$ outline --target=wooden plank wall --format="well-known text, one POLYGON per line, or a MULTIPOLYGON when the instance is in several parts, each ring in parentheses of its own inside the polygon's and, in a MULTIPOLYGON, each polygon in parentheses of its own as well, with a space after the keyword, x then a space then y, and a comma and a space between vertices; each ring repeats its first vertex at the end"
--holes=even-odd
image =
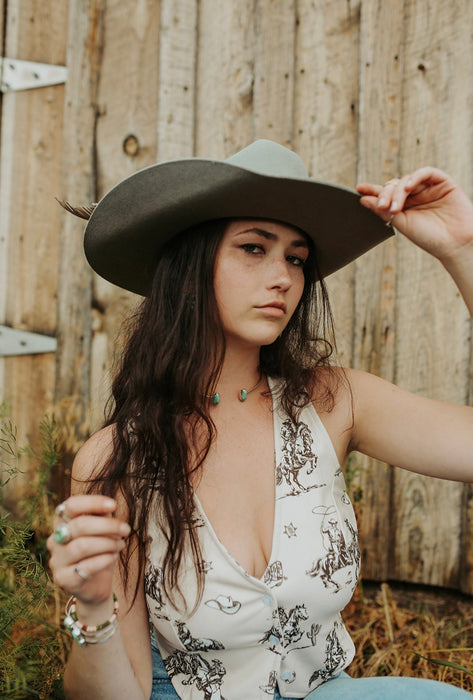
MULTIPOLYGON (((53 196, 62 190, 61 170, 64 99, 64 85, 19 92, 6 92, 2 97, 0 156, 0 255, 1 259, 0 298, 1 323, 20 329, 51 335, 56 333, 56 308, 58 293, 58 265, 61 216, 53 196)), ((10 2, 4 0, 4 29, 3 54, 11 58, 61 65, 65 64, 67 26, 67 6, 63 3, 37 2, 10 2)), ((0 358, 3 395, 11 406, 11 413, 19 427, 20 439, 36 443, 38 422, 53 401, 55 384, 55 358, 53 354, 0 358)), ((28 481, 28 475, 24 473, 22 480, 28 481)))
MULTIPOLYGON (((351 186, 359 179, 383 180, 425 163, 449 170, 473 196, 472 143, 473 4, 468 0, 128 0, 74 0, 58 3, 48 0, 4 0, 3 55, 68 65, 67 85, 2 96, 0 171, 0 323, 58 335, 57 355, 0 359, 0 381, 22 435, 35 439, 35 427, 44 410, 67 398, 72 409, 77 443, 100 424, 117 329, 137 299, 95 277, 82 258, 82 223, 60 213, 53 200, 55 194, 79 203, 94 201, 124 176, 158 160, 194 155, 224 158, 259 137, 270 138, 297 149, 313 176, 351 186)), ((397 237, 329 279, 342 362, 372 371, 414 391, 462 403, 472 402, 472 324, 455 289, 438 264, 397 237)), ((430 480, 357 456, 349 464, 361 470, 356 482, 363 495, 359 509, 365 578, 389 578, 447 586, 473 592, 473 490, 468 486, 430 480)))

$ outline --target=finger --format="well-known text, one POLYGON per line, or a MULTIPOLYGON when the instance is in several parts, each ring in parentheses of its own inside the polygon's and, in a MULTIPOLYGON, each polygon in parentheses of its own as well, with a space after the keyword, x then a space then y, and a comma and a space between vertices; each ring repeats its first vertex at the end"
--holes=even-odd
POLYGON ((429 166, 425 166, 405 175, 404 180, 409 181, 409 187, 413 189, 423 182, 427 184, 438 184, 442 182, 449 181, 453 182, 448 174, 439 169, 429 166))
POLYGON ((377 197, 382 189, 382 186, 377 184, 364 182, 357 184, 356 189, 362 196, 373 196, 377 197))
POLYGON ((56 584, 65 590, 71 593, 78 592, 86 583, 90 583, 93 577, 108 571, 113 570, 117 562, 119 554, 115 553, 107 553, 88 558, 78 563, 63 567, 55 573, 54 578, 56 584))
POLYGON ((67 551, 66 555, 69 564, 77 564, 84 559, 102 554, 112 554, 119 553, 126 545, 126 541, 102 537, 80 537, 71 541, 67 547, 67 551))
POLYGON ((55 575, 64 568, 80 564, 85 560, 89 558, 104 555, 119 555, 126 545, 125 541, 116 539, 96 537, 84 537, 72 540, 66 545, 58 545, 51 536, 47 542, 48 548, 51 552, 50 566, 55 575))
MULTIPOLYGON (((108 518, 90 515, 81 515, 68 521, 67 526, 72 539, 82 536, 105 536, 115 538, 120 538, 127 537, 130 533, 131 529, 128 523, 116 518, 108 518)), ((62 519, 55 519, 54 524, 55 528, 64 526, 62 519)))
POLYGON ((393 212, 392 207, 394 201, 396 204, 396 213, 403 208, 397 209, 397 203, 400 201, 404 202, 406 197, 403 194, 404 182, 400 179, 391 179, 383 185, 377 185, 370 183, 361 183, 357 186, 357 190, 361 195, 361 203, 366 207, 377 213, 386 222, 393 220, 391 216, 393 212), (383 212, 387 212, 385 216, 383 212))
POLYGON ((393 204, 395 204, 396 208, 400 200, 405 201, 405 193, 404 188, 406 183, 404 179, 393 178, 385 183, 382 187, 378 195, 377 205, 378 209, 386 211, 393 211, 393 204))
POLYGON ((413 198, 418 195, 429 190, 440 192, 435 186, 441 186, 442 197, 444 196, 455 187, 454 181, 444 172, 436 168, 426 166, 406 175, 400 179, 398 184, 393 190, 389 209, 391 213, 396 214, 400 212, 406 205, 406 201, 409 197, 413 198))
POLYGON ((394 178, 387 181, 383 186, 373 186, 370 188, 363 188, 369 196, 362 196, 362 204, 374 211, 385 221, 389 223, 393 222, 393 216, 401 211, 408 196, 411 183, 409 175, 402 178, 394 178))
POLYGON ((116 510, 117 505, 114 499, 104 496, 96 494, 81 494, 72 496, 59 505, 64 507, 64 514, 67 518, 71 519, 83 514, 109 515, 116 510))

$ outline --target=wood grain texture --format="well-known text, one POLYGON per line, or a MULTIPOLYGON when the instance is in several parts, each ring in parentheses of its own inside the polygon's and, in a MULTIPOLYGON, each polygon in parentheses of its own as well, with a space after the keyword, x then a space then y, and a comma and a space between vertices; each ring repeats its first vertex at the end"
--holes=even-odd
POLYGON ((216 3, 212 0, 201 0, 200 5, 196 108, 196 155, 210 157, 225 158, 247 146, 254 139, 253 114, 255 55, 259 41, 256 35, 254 0, 243 0, 239 3, 216 3))
MULTIPOLYGON (((2 322, 15 328, 52 335, 56 332, 56 305, 60 215, 54 197, 60 190, 64 85, 5 93, 2 99, 1 141, 0 234, 3 261, 0 288, 2 322)), ((4 52, 8 57, 61 65, 65 64, 67 15, 65 7, 52 2, 39 3, 26 0, 22 3, 8 2, 6 16, 4 52)), ((18 438, 21 444, 27 439, 37 446, 38 425, 45 412, 51 409, 54 392, 55 360, 54 353, 41 355, 5 358, 1 392, 10 405, 12 416, 18 427, 18 438)), ((11 485, 20 490, 22 480, 26 485, 28 478, 27 473, 11 485)))
MULTIPOLYGON (((465 91, 462 78, 465 61, 463 48, 472 32, 473 8, 469 2, 450 3, 409 3, 406 7, 402 114, 401 165, 404 172, 423 162, 448 169, 458 159, 463 160, 464 148, 471 149, 471 126, 463 129, 463 146, 453 135, 454 130, 471 122, 470 110, 460 95, 465 91)), ((454 285, 437 261, 417 250, 407 241, 400 239, 398 243, 396 305, 397 327, 403 331, 398 333, 395 351, 395 380, 399 385, 436 398, 463 403, 467 401, 470 358, 470 319, 454 285)), ((418 581, 428 580, 435 584, 468 587, 460 578, 462 539, 462 508, 465 486, 451 482, 438 482, 396 470, 393 494, 396 540, 391 567, 397 578, 418 581)))
POLYGON ((256 34, 255 49, 254 118, 255 137, 272 139, 290 148, 292 142, 294 125, 293 116, 295 43, 296 29, 296 8, 294 0, 257 0, 255 11, 256 34))
MULTIPOLYGON (((103 47, 97 96, 96 151, 96 186, 99 198, 115 184, 135 171, 157 162, 157 124, 158 98, 160 6, 153 0, 135 0, 125 3, 116 0, 107 2, 104 17, 103 47)), ((94 274, 93 279, 93 307, 91 381, 91 418, 93 427, 97 428, 103 420, 103 406, 110 390, 110 372, 116 349, 116 337, 122 323, 139 301, 139 297, 116 287, 94 274)))
POLYGON ((195 115, 198 25, 198 0, 161 0, 161 25, 159 41, 159 81, 158 104, 158 157, 160 161, 195 155, 195 143, 196 119, 195 115))
MULTIPOLYGON (((347 3, 334 3, 327 0, 301 0, 297 5, 295 59, 294 120, 294 148, 304 159, 312 177, 353 187, 356 183, 358 123, 358 80, 360 17, 360 3, 355 1, 347 3)), ((352 365, 354 289, 354 266, 352 265, 329 278, 327 282, 334 314, 340 365, 348 366, 352 365)))
MULTIPOLYGON (((399 172, 400 168, 399 144, 401 131, 401 93, 403 54, 403 2, 386 3, 381 0, 365 0, 361 7, 359 122, 357 177, 362 180, 383 182, 399 172)), ((394 381, 394 351, 396 335, 395 310, 396 248, 394 240, 390 240, 364 256, 355 263, 355 288, 353 354, 354 366, 394 381)), ((384 579, 389 576, 392 547, 396 536, 392 528, 391 486, 393 478, 392 467, 358 454, 356 461, 359 472, 358 485, 362 493, 360 508, 360 538, 365 574, 369 578, 384 579)))
MULTIPOLYGON (((63 158, 63 184, 61 191, 62 197, 74 204, 88 204, 97 201, 96 171, 97 167, 96 138, 96 126, 99 113, 98 98, 98 87, 102 62, 105 2, 98 0, 85 4, 78 0, 69 2, 68 35, 68 61, 69 71, 66 89, 63 158)), ((92 274, 83 254, 83 236, 84 222, 64 212, 61 238, 58 319, 59 325, 57 363, 56 394, 57 403, 67 398, 77 403, 75 432, 79 441, 87 436, 90 426, 89 410, 91 398, 92 288, 92 274)))

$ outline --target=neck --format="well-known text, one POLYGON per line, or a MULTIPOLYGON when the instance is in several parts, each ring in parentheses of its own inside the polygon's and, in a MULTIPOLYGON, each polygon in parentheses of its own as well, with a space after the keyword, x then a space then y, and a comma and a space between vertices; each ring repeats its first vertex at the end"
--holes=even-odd
POLYGON ((221 373, 218 380, 216 389, 222 400, 229 399, 238 399, 240 390, 244 389, 247 391, 251 390, 258 382, 261 376, 259 368, 259 348, 245 349, 235 349, 227 348, 223 364, 221 373))

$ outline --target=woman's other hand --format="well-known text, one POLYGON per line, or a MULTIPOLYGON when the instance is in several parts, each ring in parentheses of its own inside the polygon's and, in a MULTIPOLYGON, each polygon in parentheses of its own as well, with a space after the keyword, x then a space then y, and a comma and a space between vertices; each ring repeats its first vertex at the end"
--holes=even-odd
POLYGON ((111 598, 114 572, 119 554, 126 544, 126 538, 130 533, 130 525, 113 516, 116 509, 116 502, 112 499, 99 495, 73 495, 58 508, 54 524, 54 533, 48 538, 47 545, 51 554, 50 565, 55 582, 67 592, 89 605, 101 605, 111 598))
POLYGON ((357 186, 357 190, 361 195, 361 204, 374 212, 416 244, 437 258, 448 268, 451 264, 455 265, 458 259, 466 255, 473 257, 473 205, 464 192, 449 175, 438 169, 431 167, 423 167, 398 179, 389 180, 385 185, 362 183, 357 186))

